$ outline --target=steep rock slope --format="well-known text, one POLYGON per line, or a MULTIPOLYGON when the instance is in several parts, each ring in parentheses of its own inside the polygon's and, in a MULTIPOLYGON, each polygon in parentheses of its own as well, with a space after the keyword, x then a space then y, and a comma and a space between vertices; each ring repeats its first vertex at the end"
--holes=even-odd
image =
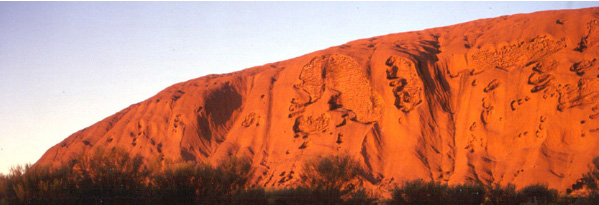
POLYGON ((285 187, 297 184, 304 160, 327 155, 348 154, 358 158, 367 171, 364 181, 365 186, 384 189, 395 183, 415 179, 435 180, 452 184, 472 182, 525 185, 533 183, 545 183, 562 191, 569 187, 588 170, 588 165, 599 152, 599 8, 585 9, 541 12, 486 19, 440 28, 388 35, 355 41, 292 59, 224 75, 211 75, 173 85, 147 100, 131 106, 87 128, 75 133, 47 151, 36 164, 61 164, 80 154, 96 148, 126 147, 133 154, 141 154, 148 161, 205 161, 216 162, 228 155, 250 157, 253 167, 252 183, 259 186, 285 187))

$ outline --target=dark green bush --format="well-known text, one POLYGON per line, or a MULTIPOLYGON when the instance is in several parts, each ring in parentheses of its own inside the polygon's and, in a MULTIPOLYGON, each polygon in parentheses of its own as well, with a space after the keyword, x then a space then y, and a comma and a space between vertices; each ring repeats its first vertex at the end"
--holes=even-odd
POLYGON ((393 191, 392 199, 392 203, 397 204, 444 204, 448 203, 448 191, 449 187, 445 185, 438 182, 425 182, 422 180, 415 180, 413 181, 409 181, 404 183, 402 187, 396 187, 393 191))
POLYGON ((588 195, 589 196, 574 198, 576 197, 560 197, 560 200, 557 202, 560 204, 599 204, 599 194, 593 192, 588 195))
MULTIPOLYGON (((141 156, 130 157, 128 153, 120 148, 109 150, 97 150, 91 155, 79 158, 68 165, 55 168, 29 165, 14 167, 8 175, 0 175, 0 204, 97 204, 101 203, 118 204, 267 204, 373 204, 376 200, 367 191, 355 186, 362 171, 359 162, 347 156, 331 156, 307 162, 300 177, 303 181, 301 187, 266 192, 263 188, 248 189, 248 180, 251 172, 249 160, 233 157, 227 157, 215 166, 208 164, 190 162, 166 165, 164 169, 151 173, 143 165, 141 156)), ((599 204, 599 197, 596 187, 587 197, 559 196, 556 190, 550 189, 544 185, 533 185, 525 187, 517 192, 514 185, 486 187, 480 184, 467 184, 450 186, 437 182, 427 182, 418 180, 407 182, 393 190, 392 203, 403 204, 510 204, 532 203, 547 204, 553 203, 566 204, 599 204)), ((586 174, 587 179, 597 181, 596 169, 586 174)), ((594 161, 599 165, 599 159, 594 161)))
POLYGON ((7 185, 8 177, 1 173, 0 174, 0 204, 6 204, 8 203, 7 198, 8 197, 7 190, 7 185))
POLYGON ((215 190, 226 195, 235 194, 245 188, 247 184, 250 175, 251 165, 248 159, 243 159, 235 157, 229 157, 221 161, 216 168, 214 175, 214 184, 216 185, 215 190))
POLYGON ((248 160, 241 159, 233 157, 229 157, 224 160, 215 167, 204 163, 197 164, 188 162, 184 163, 176 164, 166 168, 163 172, 156 174, 152 177, 153 196, 158 200, 163 202, 192 203, 216 203, 228 201, 232 199, 249 198, 255 197, 257 201, 260 196, 264 197, 264 194, 260 194, 257 190, 250 191, 245 189, 250 172, 250 164, 248 160), (257 196, 250 196, 253 194, 257 194, 257 196))
POLYGON ((579 179, 576 183, 572 185, 572 189, 568 189, 567 192, 568 196, 560 198, 560 202, 568 198, 568 202, 564 202, 564 204, 570 202, 580 204, 599 204, 599 186, 598 188, 599 180, 599 157, 595 157, 593 160, 588 172, 583 174, 583 177, 579 179), (575 196, 569 195, 578 190, 578 192, 575 196), (580 192, 580 190, 585 190, 584 192, 580 192), (584 196, 579 196, 580 193, 584 196))
POLYGON ((486 191, 484 185, 479 184, 470 183, 472 184, 463 184, 449 187, 447 190, 447 199, 449 203, 456 204, 481 204, 485 201, 486 191))
POLYGON ((372 204, 379 199, 371 197, 364 189, 359 189, 348 194, 345 200, 338 198, 332 199, 328 192, 321 189, 312 189, 304 187, 297 187, 295 188, 279 189, 266 192, 266 196, 268 204, 372 204))
POLYGON ((2 201, 10 204, 21 203, 46 204, 87 203, 133 203, 145 198, 147 191, 145 184, 148 174, 141 167, 142 162, 141 157, 130 158, 128 153, 123 150, 114 149, 109 152, 98 150, 90 157, 81 156, 71 164, 55 168, 27 165, 23 167, 19 166, 13 168, 8 176, 3 177, 0 190, 2 201))
POLYGON ((343 204, 373 204, 379 199, 374 197, 373 197, 364 189, 357 189, 349 194, 349 198, 344 201, 343 204))
POLYGON ((343 202, 342 197, 354 191, 355 187, 353 183, 359 176, 361 169, 360 163, 351 157, 346 155, 342 155, 338 156, 330 156, 315 160, 309 161, 304 164, 303 172, 300 177, 303 181, 303 186, 313 191, 312 195, 322 195, 326 202, 330 204, 343 202))
POLYGON ((481 184, 472 183, 466 184, 462 184, 451 186, 446 185, 439 182, 426 182, 422 180, 417 180, 413 181, 409 181, 404 183, 402 187, 397 187, 393 190, 391 203, 396 204, 518 204, 517 194, 513 185, 508 185, 507 187, 503 187, 496 185, 492 188, 488 188, 481 184))
POLYGON ((342 199, 338 198, 331 200, 331 196, 325 191, 321 189, 312 189, 304 187, 295 187, 297 188, 280 189, 271 191, 267 193, 268 203, 271 204, 338 204, 342 203, 342 199))
POLYGON ((140 156, 131 157, 128 152, 123 149, 115 148, 108 151, 101 149, 96 149, 91 156, 85 156, 83 155, 74 162, 73 169, 75 173, 75 179, 77 187, 74 192, 81 203, 133 203, 137 202, 141 199, 145 199, 148 191, 146 180, 150 176, 150 172, 143 167, 143 158, 140 156))
POLYGON ((518 196, 517 194, 515 185, 511 184, 509 184, 505 187, 501 187, 499 184, 495 184, 494 186, 490 188, 486 194, 487 198, 487 204, 517 204, 518 202, 518 196))
POLYGON ((590 169, 587 173, 583 174, 582 181, 584 185, 585 186, 590 190, 593 192, 597 193, 599 190, 598 184, 599 182, 599 157, 597 157, 593 159, 593 164, 590 168, 590 169))
POLYGON ((1 184, 2 188, 0 188, 2 201, 10 204, 19 203, 33 203, 37 204, 42 203, 67 203, 73 201, 73 197, 70 191, 75 189, 75 185, 70 178, 71 174, 71 169, 64 167, 53 169, 46 167, 26 165, 24 166, 18 166, 11 168, 9 176, 4 176, 1 184))
POLYGON ((228 204, 266 204, 268 203, 267 199, 267 195, 264 189, 260 188, 256 189, 245 189, 238 192, 227 197, 224 201, 228 204))
POLYGON ((196 196, 196 192, 198 184, 197 176, 199 173, 198 166, 190 163, 184 163, 180 164, 174 165, 172 167, 166 168, 162 173, 154 174, 152 180, 153 197, 160 202, 166 203, 170 201, 179 204, 186 204, 196 203, 198 200, 196 196))
POLYGON ((545 204, 554 203, 558 201, 559 197, 557 190, 553 189, 549 189, 546 185, 536 184, 538 185, 531 185, 524 188, 518 192, 518 202, 523 203, 536 203, 545 204))
POLYGON ((264 190, 258 189, 245 190, 250 172, 250 164, 248 160, 231 157, 224 159, 216 167, 206 164, 197 164, 187 163, 177 164, 152 174, 143 165, 143 159, 138 156, 132 157, 124 150, 116 148, 110 150, 96 149, 92 155, 81 155, 69 165, 57 168, 24 166, 18 166, 12 169, 9 175, 0 175, 0 203, 7 204, 32 203, 37 204, 68 204, 72 203, 87 204, 107 203, 112 204, 166 203, 215 203, 224 204, 248 201, 259 203, 266 202, 266 196, 264 190))

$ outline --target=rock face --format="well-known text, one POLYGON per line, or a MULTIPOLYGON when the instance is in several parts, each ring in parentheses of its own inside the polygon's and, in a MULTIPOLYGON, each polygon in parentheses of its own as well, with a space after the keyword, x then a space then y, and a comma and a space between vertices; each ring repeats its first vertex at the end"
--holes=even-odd
POLYGON ((60 164, 83 152, 99 147, 124 147, 134 154, 140 154, 147 160, 216 162, 228 155, 249 157, 252 161, 254 186, 283 187, 297 185, 304 160, 326 155, 349 154, 358 159, 367 170, 363 185, 383 189, 406 180, 423 179, 455 184, 469 182, 527 185, 534 183, 545 183, 562 191, 570 187, 587 171, 592 158, 599 154, 599 7, 579 10, 551 11, 486 19, 440 28, 388 35, 355 41, 288 60, 256 67, 225 75, 211 75, 173 85, 147 100, 131 106, 87 128, 75 133, 47 151, 36 164, 60 164))

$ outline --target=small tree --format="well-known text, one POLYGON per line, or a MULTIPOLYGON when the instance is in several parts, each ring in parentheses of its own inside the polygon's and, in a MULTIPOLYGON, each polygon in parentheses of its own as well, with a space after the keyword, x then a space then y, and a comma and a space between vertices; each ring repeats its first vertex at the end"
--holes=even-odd
POLYGON ((354 190, 355 186, 351 182, 357 179, 361 171, 361 167, 358 161, 347 155, 343 155, 339 156, 331 156, 316 160, 305 162, 303 169, 303 174, 299 175, 303 182, 303 186, 317 192, 321 192, 329 198, 328 203, 339 203, 341 200, 341 196, 349 193, 354 190))
POLYGON ((482 204, 485 200, 486 192, 485 188, 482 184, 476 183, 466 183, 468 184, 463 184, 452 186, 448 189, 448 200, 453 204, 482 204))
POLYGON ((518 202, 518 196, 517 194, 515 185, 511 184, 507 184, 505 187, 502 187, 498 184, 496 184, 488 190, 487 195, 487 202, 490 204, 517 204, 518 202))
POLYGON ((0 174, 0 204, 5 204, 9 202, 5 200, 8 196, 7 191, 7 183, 8 177, 1 173, 0 174))
POLYGON ((118 148, 113 148, 108 151, 101 149, 96 149, 94 153, 90 156, 81 155, 74 163, 73 169, 76 173, 77 190, 78 198, 91 203, 125 203, 134 202, 144 198, 144 195, 147 191, 146 181, 149 176, 150 171, 143 167, 143 158, 140 156, 131 157, 126 150, 118 148))
POLYGON ((403 186, 395 188, 393 192, 393 196, 392 200, 394 204, 444 204, 448 203, 448 191, 449 187, 447 185, 432 181, 428 182, 424 182, 423 180, 406 181, 403 186))
POLYGON ((556 203, 559 197, 557 190, 548 188, 547 185, 537 184, 535 185, 531 185, 524 188, 518 192, 518 198, 520 203, 536 203, 543 204, 556 203))
POLYGON ((203 166, 199 166, 197 171, 198 175, 198 192, 203 203, 222 202, 228 201, 226 197, 238 194, 240 192, 245 188, 251 172, 251 164, 249 160, 244 158, 238 158, 234 156, 229 156, 218 163, 216 167, 211 166, 207 164, 203 166))
POLYGON ((580 180, 581 184, 576 184, 579 185, 583 185, 576 188, 576 189, 580 189, 581 188, 586 187, 588 192, 588 196, 579 198, 578 200, 582 203, 591 204, 597 204, 599 201, 599 185, 598 187, 599 181, 599 157, 595 157, 592 162, 592 164, 589 168, 589 170, 587 173, 583 174, 583 176, 580 180))
POLYGON ((198 189, 197 178, 197 165, 190 162, 186 162, 173 165, 167 167, 160 173, 153 175, 152 180, 152 187, 156 199, 161 203, 166 203, 171 202, 177 204, 192 204, 197 203, 196 189, 198 189))
POLYGON ((599 180, 599 157, 597 157, 593 159, 593 164, 588 172, 584 174, 582 180, 584 185, 590 190, 596 194, 599 190, 598 184, 599 180))
POLYGON ((17 166, 12 168, 8 176, 3 176, 0 183, 0 201, 11 204, 18 203, 32 203, 36 204, 43 203, 66 203, 73 202, 73 197, 69 191, 74 189, 75 185, 71 179, 71 169, 65 166, 52 169, 46 166, 33 166, 28 164, 24 166, 17 166))
POLYGON ((201 163, 197 164, 190 162, 179 163, 166 167, 162 173, 155 174, 152 178, 152 187, 157 198, 161 200, 163 204, 172 202, 180 204, 207 203, 224 203, 231 199, 248 198, 253 194, 257 194, 265 197, 264 192, 254 191, 243 191, 249 178, 251 165, 249 160, 232 157, 227 157, 216 166, 205 163, 201 163))
POLYGON ((214 179, 220 186, 217 190, 227 195, 234 194, 239 191, 245 188, 247 184, 250 175, 251 165, 248 159, 239 158, 232 156, 226 158, 220 162, 216 168, 216 178, 214 179))

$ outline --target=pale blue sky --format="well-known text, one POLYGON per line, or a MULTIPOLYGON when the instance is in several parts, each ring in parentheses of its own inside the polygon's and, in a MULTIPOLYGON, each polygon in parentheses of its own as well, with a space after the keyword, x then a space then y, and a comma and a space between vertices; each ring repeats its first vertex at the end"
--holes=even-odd
POLYGON ((11 165, 35 162, 46 150, 71 134, 127 107, 148 98, 170 85, 209 74, 226 73, 264 64, 284 60, 358 39, 381 35, 450 25, 478 19, 518 13, 527 13, 543 10, 570 9, 599 6, 598 2, 0 2, 0 172, 6 173, 11 165))

